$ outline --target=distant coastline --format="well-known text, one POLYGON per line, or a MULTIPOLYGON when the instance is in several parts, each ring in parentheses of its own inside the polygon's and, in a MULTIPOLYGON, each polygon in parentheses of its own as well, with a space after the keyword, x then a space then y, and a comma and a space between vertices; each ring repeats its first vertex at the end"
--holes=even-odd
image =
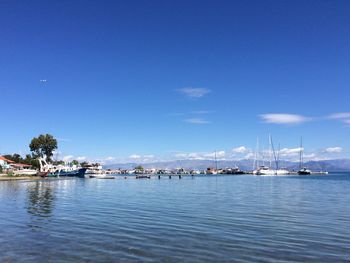
MULTIPOLYGON (((202 170, 214 166, 214 160, 191 160, 186 159, 182 160, 176 160, 166 161, 152 162, 142 163, 143 168, 173 169, 181 167, 187 169, 197 169, 202 170)), ((305 162, 305 166, 313 170, 326 170, 332 172, 345 172, 350 171, 350 159, 333 159, 331 160, 327 160, 311 161, 305 162)), ((217 162, 218 168, 223 168, 236 166, 243 170, 252 170, 254 159, 244 159, 242 160, 218 160, 217 162)), ((133 162, 126 163, 118 163, 104 164, 104 169, 130 169, 136 166, 141 163, 133 162)), ((299 163, 290 161, 280 160, 280 166, 292 171, 293 170, 297 171, 299 167, 299 163)))

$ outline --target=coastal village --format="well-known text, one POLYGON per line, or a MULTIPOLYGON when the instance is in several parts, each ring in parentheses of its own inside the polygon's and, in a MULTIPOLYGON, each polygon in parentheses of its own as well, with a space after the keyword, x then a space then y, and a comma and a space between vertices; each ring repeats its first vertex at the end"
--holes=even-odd
MULTIPOLYGON (((161 178, 161 176, 169 176, 178 175, 180 179, 184 175, 244 175, 242 174, 265 176, 290 175, 328 174, 324 171, 314 172, 303 166, 303 150, 300 151, 300 165, 299 170, 289 170, 285 168, 280 168, 278 158, 273 160, 272 156, 276 156, 275 151, 270 151, 270 159, 269 166, 266 166, 264 161, 261 166, 257 150, 257 152, 252 169, 244 171, 235 166, 222 168, 218 166, 216 155, 214 167, 209 167, 204 170, 194 169, 186 169, 182 167, 173 169, 145 168, 141 164, 129 169, 105 169, 98 163, 79 162, 75 160, 70 162, 58 161, 53 161, 51 158, 55 149, 57 149, 57 140, 51 135, 48 134, 44 135, 40 135, 32 140, 29 146, 31 150, 32 154, 27 154, 25 158, 18 154, 8 155, 0 155, 0 180, 6 180, 35 179, 61 177, 95 178, 104 179, 115 179, 119 175, 124 175, 125 180, 129 176, 133 176, 137 179, 156 177, 161 178)), ((272 147, 273 145, 271 137, 269 137, 272 147)), ((303 149, 301 144, 300 149, 303 149)))

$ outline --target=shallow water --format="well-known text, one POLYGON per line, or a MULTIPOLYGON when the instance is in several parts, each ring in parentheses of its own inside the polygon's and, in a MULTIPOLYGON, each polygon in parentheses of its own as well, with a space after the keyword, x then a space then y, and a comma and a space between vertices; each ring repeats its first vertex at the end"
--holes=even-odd
POLYGON ((323 176, 314 176, 258 177, 245 175, 241 176, 208 176, 184 177, 180 180, 176 177, 170 180, 165 177, 161 179, 141 180, 119 178, 115 180, 83 179, 59 180, 28 182, 0 182, 0 262, 258 262, 350 262, 350 174, 339 173, 323 176))

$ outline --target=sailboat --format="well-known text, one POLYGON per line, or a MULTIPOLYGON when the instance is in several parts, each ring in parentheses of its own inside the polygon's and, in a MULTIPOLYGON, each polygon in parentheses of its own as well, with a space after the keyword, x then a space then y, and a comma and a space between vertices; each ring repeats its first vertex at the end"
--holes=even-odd
MULTIPOLYGON (((269 135, 269 154, 270 158, 269 163, 270 161, 270 166, 264 166, 266 165, 259 166, 255 171, 254 169, 253 174, 264 176, 279 175, 287 175, 291 173, 288 170, 284 169, 279 169, 279 157, 277 157, 276 154, 273 143, 271 135, 269 135), (272 169, 272 157, 274 157, 274 158, 276 169, 272 169)), ((279 152, 278 155, 279 156, 279 152)))
POLYGON ((301 136, 300 147, 300 159, 298 175, 310 175, 312 173, 311 170, 310 170, 305 167, 303 167, 303 151, 304 153, 302 138, 301 136))

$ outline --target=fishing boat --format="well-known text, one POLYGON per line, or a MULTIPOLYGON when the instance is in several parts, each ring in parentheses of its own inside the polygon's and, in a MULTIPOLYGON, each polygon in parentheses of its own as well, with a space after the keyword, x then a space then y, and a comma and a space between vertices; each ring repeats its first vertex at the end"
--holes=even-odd
POLYGON ((85 174, 87 169, 85 168, 82 168, 78 169, 69 171, 63 170, 58 170, 54 172, 47 175, 47 176, 52 177, 59 177, 63 176, 70 177, 74 177, 85 178, 85 174))
POLYGON ((87 169, 85 168, 77 168, 76 166, 60 165, 56 165, 48 164, 46 160, 43 158, 39 158, 40 170, 41 176, 46 177, 57 177, 61 176, 70 177, 75 177, 84 178, 87 169))

